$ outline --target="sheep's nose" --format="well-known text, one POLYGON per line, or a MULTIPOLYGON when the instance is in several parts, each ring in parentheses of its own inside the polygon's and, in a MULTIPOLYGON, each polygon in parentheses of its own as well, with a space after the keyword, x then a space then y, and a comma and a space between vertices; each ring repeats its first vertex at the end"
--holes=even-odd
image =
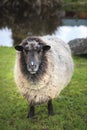
POLYGON ((31 74, 35 74, 37 72, 39 67, 37 63, 35 62, 31 62, 27 65, 27 69, 31 74))
POLYGON ((29 67, 33 70, 38 66, 34 63, 32 61, 29 65, 29 67))

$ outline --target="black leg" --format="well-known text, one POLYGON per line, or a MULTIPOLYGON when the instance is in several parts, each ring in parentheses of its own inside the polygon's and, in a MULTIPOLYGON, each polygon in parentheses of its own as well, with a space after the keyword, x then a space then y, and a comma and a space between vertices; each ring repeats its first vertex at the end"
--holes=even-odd
POLYGON ((35 109, 33 105, 30 105, 30 109, 28 113, 27 118, 32 118, 33 117, 35 113, 35 109))
POLYGON ((53 109, 52 100, 49 100, 48 103, 48 114, 52 116, 53 115, 54 115, 53 109))

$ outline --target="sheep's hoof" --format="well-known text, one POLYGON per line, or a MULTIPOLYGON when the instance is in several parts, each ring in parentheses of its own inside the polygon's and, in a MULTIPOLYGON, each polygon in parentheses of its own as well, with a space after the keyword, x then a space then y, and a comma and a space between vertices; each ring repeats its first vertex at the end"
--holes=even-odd
POLYGON ((34 117, 35 114, 33 113, 35 113, 34 106, 30 106, 30 108, 29 112, 27 116, 27 118, 31 118, 34 117))
POLYGON ((54 112, 52 111, 48 111, 48 115, 51 116, 55 115, 54 114, 54 112))
POLYGON ((33 118, 34 116, 34 114, 33 113, 29 113, 27 116, 27 118, 33 118))

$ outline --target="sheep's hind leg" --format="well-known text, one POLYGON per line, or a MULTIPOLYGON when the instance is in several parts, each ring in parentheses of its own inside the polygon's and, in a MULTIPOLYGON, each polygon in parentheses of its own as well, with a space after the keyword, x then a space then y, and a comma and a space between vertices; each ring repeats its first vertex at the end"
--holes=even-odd
POLYGON ((52 100, 49 100, 48 103, 48 115, 52 115, 50 116, 54 115, 53 107, 52 102, 52 100))
POLYGON ((27 118, 32 118, 35 114, 35 110, 34 106, 30 105, 30 108, 28 113, 27 118))

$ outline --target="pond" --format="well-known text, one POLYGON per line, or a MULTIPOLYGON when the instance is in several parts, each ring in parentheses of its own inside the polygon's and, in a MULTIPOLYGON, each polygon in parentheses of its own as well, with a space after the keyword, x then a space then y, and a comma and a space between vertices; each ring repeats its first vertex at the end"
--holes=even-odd
POLYGON ((30 12, 30 11, 25 9, 23 10, 12 10, 10 11, 5 9, 3 12, 0 12, 0 46, 12 46, 16 44, 19 44, 22 40, 28 36, 35 35, 47 36, 51 35, 52 36, 56 36, 68 43, 70 40, 78 38, 86 38, 87 36, 87 12, 85 11, 78 12, 72 11, 66 11, 62 8, 45 8, 41 10, 40 9, 40 13, 39 10, 30 12))

